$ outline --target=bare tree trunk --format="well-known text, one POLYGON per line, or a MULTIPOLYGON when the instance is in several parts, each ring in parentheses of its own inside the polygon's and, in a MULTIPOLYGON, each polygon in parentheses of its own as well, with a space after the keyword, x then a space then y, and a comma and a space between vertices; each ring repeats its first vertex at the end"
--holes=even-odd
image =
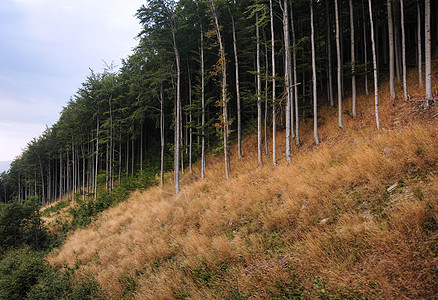
POLYGON ((403 83, 404 99, 406 100, 408 99, 407 94, 407 85, 406 78, 407 74, 406 67, 406 53, 405 38, 406 40, 405 34, 404 15, 404 5, 403 0, 400 0, 401 12, 401 20, 402 40, 402 56, 403 76, 403 83))
POLYGON ((256 14, 256 35, 257 43, 256 54, 257 76, 257 120, 258 128, 257 126, 258 146, 258 165, 262 165, 262 119, 261 96, 261 76, 260 71, 261 73, 260 62, 260 41, 259 26, 258 11, 256 14))
MULTIPOLYGON (((400 82, 401 80, 401 58, 400 51, 401 53, 400 45, 400 41, 399 26, 395 26, 394 29, 394 41, 395 59, 396 75, 397 81, 400 82)), ((397 16, 395 16, 395 21, 393 22, 397 24, 397 16)))
POLYGON ((378 130, 380 127, 379 115, 378 106, 378 85, 377 70, 376 49, 375 45, 374 28, 373 22, 372 7, 371 0, 368 0, 369 6, 370 21, 371 33, 372 48, 373 60, 374 81, 375 102, 375 106, 376 124, 378 130))
POLYGON ((285 61, 285 82, 287 99, 286 108, 286 155, 287 163, 290 163, 291 159, 291 130, 290 126, 291 124, 290 120, 291 112, 291 93, 290 88, 291 90, 290 77, 290 57, 289 59, 290 54, 289 47, 290 49, 289 32, 288 11, 287 4, 287 0, 283 0, 283 27, 284 39, 285 61))
POLYGON ((367 29, 366 22, 366 17, 363 0, 362 0, 362 4, 363 20, 363 34, 364 40, 363 38, 364 46, 364 59, 365 71, 364 82, 366 95, 370 94, 369 93, 368 86, 368 64, 367 45, 367 32, 366 27, 367 29))
POLYGON ((176 31, 172 30, 173 45, 176 63, 177 69, 177 74, 176 97, 175 121, 175 144, 174 167, 174 179, 175 191, 177 195, 179 192, 179 166, 180 144, 180 87, 181 79, 180 58, 178 48, 177 48, 175 32, 176 31))
POLYGON ((330 107, 334 107, 333 92, 333 86, 332 69, 331 38, 331 32, 330 15, 329 4, 329 0, 326 0, 326 7, 327 37, 327 52, 328 64, 327 68, 328 76, 328 94, 330 105, 330 107))
POLYGON ((160 130, 161 150, 160 173, 160 183, 162 187, 164 184, 164 149, 165 145, 164 134, 164 96, 163 81, 161 81, 160 84, 160 130))
POLYGON ((270 14, 271 36, 271 46, 272 80, 272 101, 273 105, 272 112, 272 129, 273 139, 272 137, 273 143, 272 147, 273 151, 273 164, 275 165, 277 164, 276 151, 276 82, 275 75, 276 77, 275 62, 275 45, 274 24, 273 13, 272 0, 270 0, 270 14))
POLYGON ((237 50, 237 43, 235 25, 234 18, 230 8, 230 6, 228 6, 229 11, 231 18, 232 23, 233 45, 234 54, 235 66, 236 86, 236 90, 237 112, 237 124, 238 146, 238 158, 240 159, 242 158, 242 154, 241 127, 241 112, 240 93, 239 72, 239 68, 237 50))
POLYGON ((95 167, 95 173, 94 192, 94 200, 98 199, 97 198, 97 184, 98 170, 98 166, 99 148, 99 118, 97 119, 96 136, 96 144, 95 167))
POLYGON ((191 80, 190 67, 188 62, 188 70, 189 96, 189 104, 190 108, 189 113, 189 156, 189 173, 191 174, 193 173, 192 164, 192 119, 192 109, 191 107, 192 103, 191 80))
POLYGON ((267 125, 268 117, 268 76, 269 76, 268 72, 269 68, 268 53, 268 46, 266 38, 266 34, 264 30, 263 32, 264 36, 265 52, 265 102, 264 109, 265 107, 264 124, 264 134, 265 152, 267 156, 269 154, 268 145, 268 133, 267 135, 268 129, 268 123, 267 125))
POLYGON ((388 44, 389 50, 389 64, 390 76, 389 80, 390 90, 390 99, 393 100, 395 99, 395 93, 394 72, 394 43, 393 22, 391 0, 387 0, 387 4, 388 24, 388 34, 389 46, 388 44))
POLYGON ((417 37, 418 51, 417 49, 418 55, 418 63, 419 83, 421 87, 423 85, 422 74, 422 46, 421 39, 422 41, 421 34, 421 15, 420 6, 419 4, 420 0, 417 0, 417 37))
POLYGON ((356 116, 356 88, 355 67, 355 43, 354 38, 355 40, 354 33, 354 24, 353 5, 352 0, 349 0, 350 12, 350 25, 351 45, 351 65, 352 79, 351 77, 352 83, 352 112, 353 116, 356 116))
POLYGON ((227 147, 228 131, 228 119, 227 106, 226 83, 226 62, 225 51, 221 35, 219 23, 217 14, 214 3, 214 0, 210 0, 211 4, 211 9, 215 23, 216 28, 216 32, 219 44, 220 50, 220 59, 222 75, 222 81, 221 85, 222 91, 223 118, 223 132, 224 154, 224 160, 225 168, 226 180, 229 181, 228 146, 227 147))
POLYGON ((425 106, 428 107, 430 102, 433 100, 432 89, 432 85, 431 62, 431 43, 430 20, 430 0, 425 0, 425 78, 426 82, 425 99, 425 106))
POLYGON ((296 39, 295 32, 294 19, 293 8, 292 10, 293 5, 291 5, 291 25, 292 37, 293 53, 292 51, 293 57, 293 75, 294 97, 294 102, 295 110, 294 108, 295 116, 295 131, 296 147, 300 146, 301 142, 300 141, 299 126, 298 95, 297 69, 296 56, 296 39))
POLYGON ((342 69, 341 55, 340 34, 339 17, 339 13, 338 0, 335 0, 335 11, 336 33, 336 38, 337 60, 337 75, 338 97, 338 124, 339 128, 343 128, 342 111, 342 72, 341 67, 342 69))
POLYGON ((201 124, 202 128, 201 149, 201 178, 205 177, 206 160, 205 149, 205 74, 204 57, 203 32, 202 21, 200 20, 201 27, 200 31, 201 40, 200 38, 201 48, 200 50, 201 54, 201 103, 202 109, 201 124))
POLYGON ((314 30, 313 9, 313 1, 311 0, 310 4, 311 22, 311 36, 312 58, 312 70, 313 76, 312 74, 313 84, 313 101, 314 123, 314 136, 316 145, 320 144, 319 143, 318 133, 317 116, 317 88, 316 67, 315 49, 314 34, 314 30))

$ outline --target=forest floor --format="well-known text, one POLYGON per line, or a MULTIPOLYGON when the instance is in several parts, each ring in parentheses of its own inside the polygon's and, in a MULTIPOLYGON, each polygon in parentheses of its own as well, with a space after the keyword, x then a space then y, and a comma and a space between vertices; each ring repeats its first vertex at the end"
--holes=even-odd
MULTIPOLYGON (((193 174, 186 171, 181 180, 181 192, 175 196, 170 173, 164 187, 153 187, 143 192, 134 192, 127 200, 104 212, 86 228, 74 230, 60 248, 55 249, 48 258, 52 265, 73 267, 75 278, 92 277, 100 284, 105 295, 111 299, 128 298, 141 299, 280 299, 284 298, 361 299, 433 299, 437 294, 438 260, 437 256, 438 182, 438 112, 436 103, 425 109, 422 89, 417 85, 414 70, 409 75, 410 101, 403 101, 401 84, 397 84, 398 101, 389 101, 387 83, 380 86, 380 130, 376 130, 372 86, 368 96, 362 90, 358 94, 358 115, 352 118, 349 113, 351 98, 344 100, 344 130, 337 127, 337 108, 322 108, 319 113, 319 129, 320 145, 316 146, 313 140, 313 119, 301 123, 302 146, 293 148, 292 161, 288 166, 284 155, 284 132, 277 132, 278 166, 272 166, 272 151, 263 157, 263 166, 257 166, 257 137, 253 135, 245 137, 243 144, 243 159, 237 160, 237 145, 232 146, 231 175, 229 183, 225 180, 223 157, 208 155, 206 179, 200 180, 199 163, 195 164, 193 174)), ((272 148, 272 136, 268 142, 272 148)))

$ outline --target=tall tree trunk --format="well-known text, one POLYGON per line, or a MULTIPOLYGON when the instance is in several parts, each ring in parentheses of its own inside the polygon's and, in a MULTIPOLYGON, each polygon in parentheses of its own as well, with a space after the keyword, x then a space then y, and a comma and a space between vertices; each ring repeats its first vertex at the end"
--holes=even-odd
POLYGON ((179 192, 179 166, 180 144, 180 87, 181 79, 180 58, 179 53, 176 42, 175 30, 172 30, 173 45, 176 63, 177 71, 176 99, 175 120, 175 144, 174 167, 174 179, 175 191, 177 195, 179 192))
POLYGON ((328 91, 327 89, 329 99, 330 107, 334 107, 333 90, 332 66, 331 42, 331 30, 330 17, 329 0, 326 0, 326 9, 327 37, 327 52, 328 64, 327 68, 328 76, 328 91))
MULTIPOLYGON (((402 81, 401 80, 401 58, 400 51, 401 53, 400 46, 400 41, 399 26, 395 26, 394 29, 394 39, 395 61, 396 77, 398 82, 402 81)), ((395 17, 395 24, 397 24, 397 14, 395 17)))
POLYGON ((395 99, 395 93, 394 72, 394 41, 393 24, 392 9, 391 0, 387 0, 387 4, 388 24, 388 37, 389 43, 388 48, 389 46, 389 64, 390 76, 389 80, 390 90, 390 99, 393 100, 395 99))
POLYGON ((404 99, 406 100, 408 99, 407 94, 407 84, 406 79, 407 81, 406 60, 406 53, 405 38, 406 40, 405 34, 404 15, 404 5, 403 0, 400 0, 401 14, 401 20, 402 40, 402 57, 403 83, 404 99))
POLYGON ((235 64, 236 90, 237 112, 237 120, 238 154, 238 158, 240 159, 242 158, 242 154, 241 127, 241 113, 240 92, 239 71, 239 67, 237 49, 237 43, 235 26, 234 17, 231 11, 231 9, 229 5, 228 7, 229 13, 231 17, 232 25, 233 42, 234 58, 235 64))
POLYGON ((425 78, 426 82, 425 99, 425 106, 428 107, 430 102, 433 100, 432 91, 432 84, 431 61, 431 43, 430 20, 430 0, 425 0, 425 78))
POLYGON ((374 83, 375 101, 375 108, 376 124, 378 130, 380 127, 379 115, 378 104, 378 86, 377 69, 376 48, 375 44, 374 29, 373 21, 372 6, 371 0, 368 0, 369 6, 370 23, 371 31, 372 52, 373 58, 374 83))
POLYGON ((188 86, 189 92, 189 104, 190 108, 189 113, 189 157, 189 173, 191 174, 193 173, 192 164, 192 107, 191 109, 192 103, 192 95, 191 88, 192 90, 191 81, 190 66, 188 61, 188 78, 189 88, 188 86))
POLYGON ((351 65, 352 79, 351 77, 352 83, 352 112, 353 116, 356 116, 356 87, 355 66, 355 43, 354 38, 355 40, 354 33, 354 17, 353 13, 354 13, 352 0, 349 0, 350 12, 350 25, 351 47, 351 65))
POLYGON ((216 28, 216 32, 219 44, 220 58, 222 77, 221 87, 222 91, 222 101, 223 111, 222 109, 223 117, 222 115, 223 121, 223 132, 224 154, 224 159, 226 180, 229 181, 228 144, 227 146, 228 134, 228 118, 227 105, 226 82, 226 62, 225 51, 219 25, 218 16, 214 4, 214 0, 210 0, 211 5, 211 9, 213 16, 216 28))
POLYGON ((161 81, 160 84, 160 130, 161 150, 160 173, 160 181, 162 187, 164 184, 164 149, 165 145, 164 134, 164 96, 163 81, 161 81))
MULTIPOLYGON (((201 103, 202 109, 201 124, 202 128, 201 149, 201 178, 205 177, 206 160, 205 147, 205 77, 204 54, 204 50, 203 31, 202 20, 200 20, 200 41, 201 63, 201 103)), ((236 81, 236 85, 237 83, 239 81, 236 81)))
POLYGON ((338 0, 335 0, 335 11, 336 33, 336 38, 337 60, 337 75, 338 97, 338 124, 339 128, 343 128, 342 111, 342 93, 343 95, 342 88, 342 67, 341 54, 340 35, 339 14, 338 0))
POLYGON ((367 32, 366 27, 367 29, 366 21, 366 17, 363 0, 362 0, 362 4, 363 22, 363 32, 364 52, 364 63, 365 73, 364 79, 365 91, 366 95, 370 94, 369 93, 368 86, 368 67, 367 42, 367 32))
POLYGON ((95 173, 94 190, 94 200, 98 199, 97 198, 97 184, 98 170, 98 166, 99 148, 99 118, 97 118, 96 133, 96 147, 95 164, 95 168, 94 175, 95 173))
POLYGON ((291 5, 291 24, 292 40, 293 52, 292 50, 293 60, 293 76, 294 98, 294 102, 295 110, 294 108, 295 116, 295 134, 296 144, 297 148, 301 144, 299 130, 299 114, 298 99, 299 101, 298 94, 297 68, 296 55, 296 42, 295 29, 294 22, 293 5, 291 5))
POLYGON ((256 37, 257 41, 256 54, 257 76, 257 120, 258 128, 257 126, 258 148, 258 164, 261 165, 262 163, 262 119, 261 96, 261 79, 260 56, 260 43, 259 24, 258 11, 256 14, 256 37))
POLYGON ((264 124, 264 134, 265 152, 267 156, 269 154, 268 145, 268 123, 267 125, 268 119, 268 81, 269 71, 268 50, 268 45, 265 31, 263 31, 265 50, 265 102, 264 109, 265 107, 264 124))
POLYGON ((313 76, 312 74, 313 84, 313 102, 314 124, 314 136, 316 145, 320 144, 319 143, 318 133, 317 116, 317 83, 316 72, 315 43, 314 39, 315 39, 314 29, 313 6, 313 1, 311 0, 310 4, 311 24, 311 36, 312 58, 312 70, 313 76))
POLYGON ((290 49, 289 33, 288 10, 287 6, 289 1, 285 0, 283 2, 283 29, 284 39, 285 61, 285 82, 287 99, 286 108, 286 155, 287 163, 290 163, 291 159, 291 130, 290 126, 291 124, 290 120, 291 114, 291 95, 290 72, 291 68, 290 67, 290 54, 289 47, 290 49))
POLYGON ((421 39, 422 41, 421 34, 421 17, 420 4, 420 0, 417 0, 417 40, 418 48, 417 52, 418 54, 418 63, 419 83, 421 87, 423 85, 422 74, 422 44, 421 39))
POLYGON ((273 151, 273 164, 275 165, 277 164, 276 151, 276 82, 275 75, 276 77, 275 62, 275 43, 274 24, 273 13, 272 0, 270 0, 270 14, 271 36, 271 52, 272 74, 272 101, 273 105, 272 112, 272 129, 273 139, 272 137, 273 143, 272 147, 273 151))

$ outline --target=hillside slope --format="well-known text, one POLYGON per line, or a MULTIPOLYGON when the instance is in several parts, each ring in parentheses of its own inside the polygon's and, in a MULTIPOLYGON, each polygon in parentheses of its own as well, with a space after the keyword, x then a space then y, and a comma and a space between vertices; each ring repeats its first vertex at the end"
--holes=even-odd
MULTIPOLYGON (((344 130, 336 129, 336 109, 323 109, 320 118, 320 147, 313 144, 310 120, 302 125, 303 146, 294 150, 292 163, 288 166, 282 156, 277 167, 272 166, 270 155, 264 157, 264 166, 257 166, 256 137, 250 136, 243 142, 244 158, 239 161, 232 156, 230 183, 225 181, 222 158, 209 156, 205 181, 199 178, 199 168, 194 168, 194 175, 183 176, 181 193, 175 196, 170 178, 166 186, 135 193, 125 202, 105 212, 88 228, 76 230, 60 249, 55 250, 48 258, 52 265, 76 267, 75 276, 91 276, 98 281, 109 298, 162 299, 193 299, 322 298, 356 299, 373 298, 389 299, 393 298, 430 299, 436 296, 438 192, 438 114, 435 106, 425 111, 413 95, 410 102, 389 103, 387 95, 381 94, 381 130, 375 130, 372 95, 359 97, 358 116, 353 119, 345 115, 344 130)), ((283 133, 278 133, 278 150, 283 154, 284 144, 283 133)))

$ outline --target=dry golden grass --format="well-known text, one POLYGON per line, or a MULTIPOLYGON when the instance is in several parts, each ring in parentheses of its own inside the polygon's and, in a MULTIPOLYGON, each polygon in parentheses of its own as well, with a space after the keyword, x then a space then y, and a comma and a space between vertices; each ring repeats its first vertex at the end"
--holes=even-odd
MULTIPOLYGON (((384 85, 380 97, 381 131, 375 129, 372 96, 358 96, 358 117, 344 116, 344 130, 337 129, 336 109, 321 109, 320 146, 314 146, 310 120, 302 124, 302 147, 294 148, 292 164, 286 165, 284 153, 279 151, 279 166, 272 166, 272 157, 264 156, 264 166, 257 166, 256 137, 250 136, 244 140, 244 158, 240 161, 234 156, 231 160, 231 181, 225 182, 222 157, 208 157, 206 179, 199 180, 199 166, 194 169, 194 175, 184 174, 180 194, 175 195, 170 182, 162 188, 154 187, 143 193, 135 192, 128 200, 105 212, 87 228, 78 230, 58 249, 49 256, 51 265, 79 265, 78 275, 91 274, 102 286, 108 298, 119 299, 131 294, 137 299, 163 299, 272 298, 302 293, 305 298, 317 298, 326 293, 342 298, 353 298, 363 295, 385 299, 430 299, 436 296, 438 193, 438 121, 430 117, 437 112, 433 106, 426 115, 415 103, 389 103, 384 85), (399 186, 389 194, 385 188, 396 182, 399 186)), ((279 150, 284 148, 283 132, 277 135, 279 150)))

